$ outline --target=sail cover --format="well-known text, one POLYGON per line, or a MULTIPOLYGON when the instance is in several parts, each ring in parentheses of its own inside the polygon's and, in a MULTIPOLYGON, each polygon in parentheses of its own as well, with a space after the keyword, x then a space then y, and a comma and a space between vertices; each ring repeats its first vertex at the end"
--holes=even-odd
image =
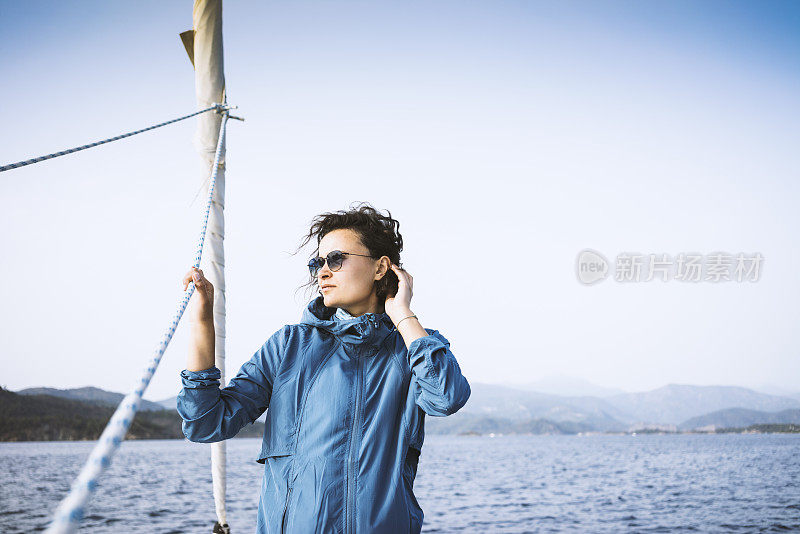
MULTIPOLYGON (((225 92, 222 31, 222 0, 195 0, 193 8, 193 30, 181 36, 195 68, 195 85, 198 110, 225 101, 225 92)), ((214 311, 216 365, 221 371, 221 386, 226 385, 225 368, 225 348, 226 332, 225 328, 226 292, 224 272, 224 257, 225 147, 223 143, 214 194, 209 215, 207 236, 200 268, 215 288, 214 311)), ((195 146, 203 161, 202 175, 206 181, 211 174, 221 123, 221 115, 216 113, 206 113, 199 116, 194 139, 195 146)), ((211 457, 213 488, 217 518, 220 525, 227 525, 225 502, 226 490, 226 449, 225 441, 211 444, 211 457)))

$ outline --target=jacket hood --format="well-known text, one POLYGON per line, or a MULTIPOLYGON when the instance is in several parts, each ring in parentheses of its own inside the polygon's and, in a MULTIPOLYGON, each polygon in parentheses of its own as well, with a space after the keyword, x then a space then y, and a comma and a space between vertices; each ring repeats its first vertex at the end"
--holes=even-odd
POLYGON ((351 319, 342 319, 336 314, 337 308, 325 306, 323 296, 321 295, 310 301, 302 315, 301 324, 307 324, 328 331, 345 343, 355 345, 365 344, 371 346, 379 345, 395 328, 393 322, 385 312, 379 313, 367 313, 351 319))

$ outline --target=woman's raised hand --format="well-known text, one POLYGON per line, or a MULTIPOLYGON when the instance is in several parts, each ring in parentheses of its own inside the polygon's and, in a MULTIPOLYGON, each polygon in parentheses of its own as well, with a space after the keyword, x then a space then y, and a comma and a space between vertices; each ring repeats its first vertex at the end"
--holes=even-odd
POLYGON ((387 296, 385 303, 385 311, 393 321, 399 321, 403 317, 411 314, 410 307, 410 303, 413 292, 413 278, 408 272, 394 264, 390 265, 398 278, 398 292, 393 296, 387 296))
POLYGON ((190 282, 194 282, 197 298, 194 308, 194 316, 195 320, 213 320, 214 287, 209 280, 204 277, 202 270, 193 266, 183 278, 182 281, 184 291, 187 289, 190 282))

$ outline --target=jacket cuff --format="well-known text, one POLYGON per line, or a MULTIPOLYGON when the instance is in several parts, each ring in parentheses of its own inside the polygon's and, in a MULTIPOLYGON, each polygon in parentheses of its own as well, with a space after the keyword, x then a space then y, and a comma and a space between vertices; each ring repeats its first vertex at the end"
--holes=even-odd
POLYGON ((184 388, 194 389, 214 387, 218 387, 221 376, 221 372, 215 365, 207 369, 199 371, 193 371, 183 370, 181 373, 182 384, 184 388))

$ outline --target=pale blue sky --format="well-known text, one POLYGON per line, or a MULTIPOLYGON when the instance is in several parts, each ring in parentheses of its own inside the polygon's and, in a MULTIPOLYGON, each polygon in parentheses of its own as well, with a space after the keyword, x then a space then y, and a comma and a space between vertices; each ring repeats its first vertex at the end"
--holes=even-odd
MULTIPOLYGON (((225 248, 228 286, 228 371, 231 375, 280 326, 297 322, 306 303, 293 290, 305 280, 307 253, 289 257, 314 215, 364 199, 398 217, 406 245, 402 260, 416 280, 412 307, 424 326, 439 329, 449 340, 467 378, 475 382, 523 382, 564 374, 635 392, 671 383, 795 387, 800 373, 798 326, 798 142, 800 135, 800 8, 792 2, 228 2, 223 13, 228 96, 248 122, 229 125, 225 248), (604 253, 759 252, 766 258, 757 284, 604 283, 586 288, 575 279, 574 259, 584 247, 604 253)), ((191 203, 204 178, 191 143, 193 120, 154 132, 0 175, 0 276, 3 292, 0 382, 10 388, 97 386, 116 391, 130 390, 165 329, 181 294, 180 279, 192 262, 203 196, 191 203)), ((191 27, 191 2, 1 2, 0 6, 1 164, 25 159, 162 121, 194 110, 193 74, 177 34, 191 27)), ((157 400, 177 393, 190 333, 186 323, 181 325, 145 397, 157 400)))

